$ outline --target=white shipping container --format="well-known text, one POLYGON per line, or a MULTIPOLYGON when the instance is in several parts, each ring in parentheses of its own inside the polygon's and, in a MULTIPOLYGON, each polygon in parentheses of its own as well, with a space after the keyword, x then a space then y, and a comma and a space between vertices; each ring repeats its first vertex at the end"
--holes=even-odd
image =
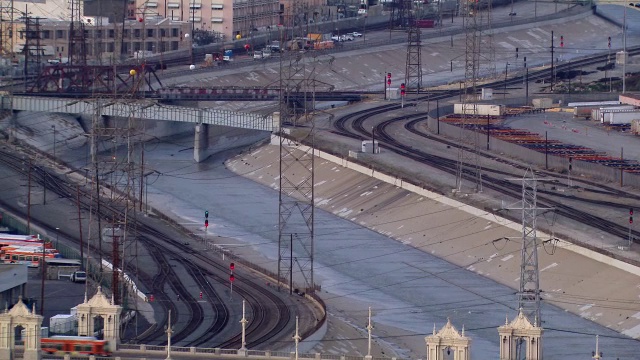
POLYGON ((640 111, 634 111, 636 112, 610 113, 604 113, 604 123, 608 123, 613 125, 626 124, 631 124, 632 120, 636 120, 640 119, 640 111))
POLYGON ((386 91, 386 98, 390 100, 399 100, 401 97, 400 89, 398 88, 387 88, 386 91))
POLYGON ((532 100, 532 104, 534 108, 539 109, 546 109, 551 108, 553 104, 553 100, 550 98, 537 98, 532 100))
POLYGON ((493 89, 491 88, 482 88, 481 93, 481 99, 484 100, 493 100, 493 89))
POLYGON ((364 153, 380 153, 380 150, 379 145, 377 140, 375 140, 375 142, 371 140, 363 140, 361 146, 361 151, 364 153))
POLYGON ((75 315, 65 314, 60 314, 54 316, 50 318, 50 329, 52 333, 59 334, 66 334, 75 331, 77 318, 75 315))
POLYGON ((598 102, 578 102, 568 103, 567 106, 570 107, 595 107, 610 106, 621 105, 621 101, 600 101, 598 102))
POLYGON ((615 112, 631 112, 636 111, 636 110, 635 106, 631 105, 622 105, 624 106, 602 107, 597 109, 593 109, 592 112, 592 119, 597 121, 604 122, 604 118, 603 115, 604 113, 615 112))
POLYGON ((485 104, 454 104, 454 114, 460 114, 473 115, 484 116, 488 115, 493 116, 501 116, 505 114, 505 105, 485 104))
POLYGON ((636 135, 640 134, 640 120, 632 120, 631 125, 631 132, 636 135))

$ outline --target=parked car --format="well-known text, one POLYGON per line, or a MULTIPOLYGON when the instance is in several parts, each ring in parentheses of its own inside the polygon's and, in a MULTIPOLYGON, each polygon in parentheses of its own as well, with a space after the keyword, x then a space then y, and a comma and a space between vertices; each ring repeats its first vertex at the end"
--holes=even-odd
POLYGON ((70 281, 75 282, 86 282, 87 278, 87 275, 85 271, 76 271, 72 273, 70 277, 70 281))
POLYGON ((354 40, 354 37, 352 35, 346 34, 340 36, 341 40, 339 41, 350 41, 354 40))
POLYGON ((348 35, 350 35, 354 37, 354 38, 357 37, 361 37, 364 35, 361 33, 357 32, 353 32, 348 35))
POLYGON ((260 50, 256 50, 258 51, 254 51, 253 55, 253 59, 256 60, 263 59, 263 52, 260 50))
POLYGON ((342 41, 340 36, 336 35, 333 35, 331 38, 331 40, 339 42, 342 41))

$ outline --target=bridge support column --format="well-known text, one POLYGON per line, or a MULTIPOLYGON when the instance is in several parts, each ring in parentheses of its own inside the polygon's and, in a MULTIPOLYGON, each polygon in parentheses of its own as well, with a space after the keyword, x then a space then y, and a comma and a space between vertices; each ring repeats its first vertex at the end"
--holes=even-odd
POLYGON ((10 110, 9 120, 8 139, 9 143, 13 144, 16 140, 15 134, 17 125, 17 119, 16 121, 17 116, 17 112, 12 110, 10 110))
POLYGON ((196 125, 195 129, 194 152, 194 160, 199 163, 205 160, 207 156, 207 150, 209 146, 209 125, 200 123, 196 125))

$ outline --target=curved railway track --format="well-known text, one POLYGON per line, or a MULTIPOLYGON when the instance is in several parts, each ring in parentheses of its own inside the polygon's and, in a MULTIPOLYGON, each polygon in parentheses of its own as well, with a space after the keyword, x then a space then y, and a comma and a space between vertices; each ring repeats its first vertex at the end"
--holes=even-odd
MULTIPOLYGON (((365 125, 365 121, 374 121, 374 117, 400 108, 399 104, 387 104, 377 107, 352 113, 337 119, 334 124, 337 133, 361 140, 371 139, 374 133, 383 148, 419 162, 454 176, 457 175, 458 161, 432 154, 404 144, 396 139, 388 130, 391 125, 400 122, 404 122, 404 129, 411 133, 430 140, 437 141, 454 148, 463 148, 468 151, 475 152, 474 148, 438 137, 416 129, 416 125, 427 118, 427 113, 415 113, 401 116, 379 122, 374 125, 365 125), (351 129, 346 126, 349 122, 351 129)), ((556 198, 566 199, 624 209, 629 206, 625 203, 606 201, 592 200, 564 194, 559 194, 545 190, 539 190, 538 201, 542 206, 555 208, 558 215, 562 216, 607 232, 623 239, 629 235, 628 227, 568 206, 556 198)), ((522 188, 520 184, 505 180, 502 178, 522 176, 516 173, 483 168, 483 185, 497 192, 508 196, 514 199, 519 199, 522 195, 522 188)), ((640 198, 636 195, 591 181, 580 179, 574 181, 595 188, 598 192, 627 198, 636 199, 640 198)), ((465 164, 463 176, 466 180, 474 181, 476 177, 470 164, 465 164)), ((521 171, 527 168, 520 163, 503 159, 498 159, 502 163, 512 166, 521 171)), ((480 151, 479 155, 495 160, 497 159, 492 153, 480 151)), ((640 235, 639 231, 631 230, 635 243, 640 235)), ((441 99, 448 94, 439 94, 429 99, 441 99)), ((543 173, 548 176, 558 176, 548 171, 543 173)))
MULTIPOLYGON (((152 306, 159 306, 163 313, 162 320, 134 339, 135 342, 155 342, 166 343, 164 328, 167 318, 168 310, 172 310, 172 323, 179 316, 187 316, 187 325, 173 334, 172 339, 176 345, 178 341, 184 341, 190 346, 218 344, 226 347, 241 346, 241 334, 239 330, 232 330, 236 335, 228 336, 227 340, 215 339, 219 334, 229 326, 230 312, 223 300, 210 283, 208 279, 225 284, 228 280, 227 266, 196 252, 183 242, 172 238, 136 219, 135 225, 139 234, 138 238, 152 255, 160 271, 154 277, 129 264, 126 270, 131 272, 137 271, 139 279, 144 282, 158 300, 152 306), (200 304, 183 285, 180 278, 168 262, 164 254, 169 254, 183 266, 206 295, 215 319, 203 329, 204 310, 200 304), (171 296, 164 291, 168 284, 187 306, 189 314, 180 314, 171 296), (194 338, 187 338, 197 330, 203 334, 194 338)), ((255 348, 269 343, 274 335, 284 336, 283 332, 288 328, 291 318, 289 306, 278 295, 245 277, 245 271, 237 273, 234 294, 246 300, 251 314, 245 340, 255 348)), ((44 177, 46 176, 46 187, 60 197, 75 201, 76 185, 69 182, 46 170, 46 168, 35 164, 27 165, 23 158, 5 150, 0 150, 0 162, 24 176, 28 175, 29 165, 32 170, 32 181, 41 186, 45 185, 44 177)), ((80 202, 83 210, 96 212, 96 203, 92 196, 96 189, 80 188, 80 202)), ((110 219, 119 210, 102 203, 99 216, 110 219)), ((109 251, 102 251, 102 257, 110 258, 109 251)), ((8 207, 15 213, 24 213, 19 209, 8 207)), ((94 253, 101 250, 92 246, 90 251, 94 253)), ((67 234, 69 239, 74 239, 73 234, 67 234)), ((230 329, 239 329, 237 323, 230 329)))

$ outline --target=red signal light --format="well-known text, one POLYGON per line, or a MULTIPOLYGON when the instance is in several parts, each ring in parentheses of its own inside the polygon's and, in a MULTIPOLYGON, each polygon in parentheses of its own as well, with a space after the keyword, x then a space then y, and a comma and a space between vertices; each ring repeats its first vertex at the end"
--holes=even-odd
POLYGON ((390 79, 391 79, 391 73, 389 73, 391 72, 387 73, 387 78, 390 79))
POLYGON ((233 283, 235 281, 235 277, 232 273, 229 278, 231 283, 233 283))
POLYGON ((230 270, 233 271, 235 269, 235 265, 232 261, 232 263, 230 263, 230 270))
POLYGON ((205 227, 206 229, 209 225, 209 221, 207 220, 205 220, 205 227))

